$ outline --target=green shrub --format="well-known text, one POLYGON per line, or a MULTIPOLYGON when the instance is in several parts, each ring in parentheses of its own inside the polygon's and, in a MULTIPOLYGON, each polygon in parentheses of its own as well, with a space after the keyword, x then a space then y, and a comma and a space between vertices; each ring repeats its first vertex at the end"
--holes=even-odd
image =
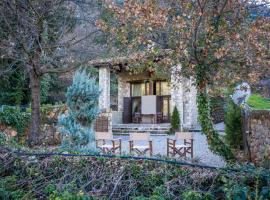
POLYGON ((56 191, 54 191, 54 193, 50 195, 48 199, 51 200, 88 200, 93 199, 88 196, 84 195, 85 194, 79 192, 78 194, 74 194, 67 191, 62 192, 56 191))
POLYGON ((180 128, 180 115, 178 111, 177 107, 174 107, 174 108, 171 118, 171 126, 173 131, 178 131, 180 128))
POLYGON ((21 188, 17 188, 15 187, 17 180, 18 182, 18 177, 15 175, 11 175, 0 179, 0 199, 22 199, 24 197, 25 193, 23 189, 21 188))
POLYGON ((15 129, 16 129, 20 137, 22 134, 24 134, 26 128, 28 127, 30 119, 30 113, 21 111, 20 108, 14 107, 5 107, 1 113, 0 111, 0 123, 10 126, 15 129))
POLYGON ((240 107, 233 102, 232 99, 228 98, 227 102, 227 106, 225 112, 225 142, 233 148, 240 148, 243 146, 242 129, 242 122, 241 111, 240 107))
POLYGON ((56 199, 60 200, 69 199, 81 200, 92 199, 131 199, 160 200, 179 199, 194 200, 201 199, 205 200, 216 199, 270 199, 270 173, 268 169, 258 168, 252 165, 245 165, 236 167, 232 170, 203 169, 199 168, 167 164, 159 162, 153 161, 133 160, 114 158, 80 157, 71 157, 55 156, 51 157, 19 156, 8 150, 4 150, 0 148, 0 199, 23 199, 42 199, 56 199))
POLYGON ((248 105, 255 109, 270 109, 270 99, 263 98, 261 95, 257 94, 254 94, 250 96, 247 102, 248 105))
POLYGON ((6 136, 8 135, 6 134, 5 133, 0 131, 0 145, 15 146, 17 146, 16 138, 15 140, 13 137, 6 136))

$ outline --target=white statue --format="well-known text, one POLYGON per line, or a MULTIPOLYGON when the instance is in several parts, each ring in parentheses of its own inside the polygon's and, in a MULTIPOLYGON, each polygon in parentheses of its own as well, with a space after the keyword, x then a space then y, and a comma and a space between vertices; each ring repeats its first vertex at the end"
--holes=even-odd
POLYGON ((235 87, 234 92, 231 96, 231 97, 235 104, 240 105, 238 106, 245 104, 247 101, 251 94, 251 89, 250 85, 246 82, 244 82, 235 87))

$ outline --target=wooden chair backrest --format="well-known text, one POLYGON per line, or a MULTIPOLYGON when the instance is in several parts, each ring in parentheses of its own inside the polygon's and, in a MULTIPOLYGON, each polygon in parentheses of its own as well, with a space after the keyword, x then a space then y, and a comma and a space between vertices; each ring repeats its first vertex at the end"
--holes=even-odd
POLYGON ((176 132, 175 134, 176 140, 179 140, 190 139, 188 140, 193 139, 193 133, 191 132, 176 132))
POLYGON ((113 137, 112 133, 108 132, 95 132, 95 139, 98 140, 112 140, 113 138, 113 137))
POLYGON ((135 141, 149 141, 150 139, 150 133, 130 133, 130 140, 135 141))

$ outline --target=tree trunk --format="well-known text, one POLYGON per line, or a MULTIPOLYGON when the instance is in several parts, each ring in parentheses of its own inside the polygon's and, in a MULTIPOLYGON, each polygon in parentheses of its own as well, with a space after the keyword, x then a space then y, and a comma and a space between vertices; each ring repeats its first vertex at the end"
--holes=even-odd
POLYGON ((212 121, 211 112, 209 94, 208 94, 206 78, 205 69, 202 70, 198 69, 201 66, 197 66, 197 71, 196 82, 198 92, 197 93, 197 101, 199 117, 200 124, 202 128, 202 132, 206 135, 207 140, 210 150, 220 155, 226 159, 227 160, 233 160, 234 156, 232 152, 228 146, 219 138, 219 134, 218 133, 214 128, 213 119, 212 121))
POLYGON ((39 144, 40 123, 40 77, 36 74, 34 70, 31 70, 29 74, 30 79, 31 97, 31 119, 29 135, 29 145, 35 145, 39 144))

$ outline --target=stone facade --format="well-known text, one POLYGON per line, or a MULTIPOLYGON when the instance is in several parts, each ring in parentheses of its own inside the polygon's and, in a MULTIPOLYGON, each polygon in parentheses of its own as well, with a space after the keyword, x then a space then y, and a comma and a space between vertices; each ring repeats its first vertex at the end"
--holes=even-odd
POLYGON ((181 77, 179 73, 181 69, 181 65, 179 65, 172 68, 171 79, 171 98, 172 100, 171 105, 172 111, 175 106, 176 106, 180 114, 181 127, 185 129, 195 128, 198 124, 198 113, 196 101, 197 90, 193 84, 193 80, 181 77))
MULTIPOLYGON (((189 79, 183 78, 179 75, 179 70, 181 70, 181 65, 172 68, 171 83, 171 113, 175 105, 180 113, 180 117, 181 123, 183 128, 187 129, 195 127, 198 125, 198 114, 196 102, 196 94, 197 92, 195 87, 193 84, 193 80, 189 79)), ((103 67, 99 67, 99 85, 102 91, 99 101, 99 105, 100 109, 106 112, 111 112, 112 116, 112 123, 117 124, 122 123, 123 101, 123 97, 130 97, 130 81, 144 80, 149 79, 149 75, 147 73, 132 75, 127 72, 122 72, 117 74, 118 82, 118 111, 109 111, 110 105, 110 75, 109 68, 103 67)))
POLYGON ((121 112, 123 111, 123 98, 126 97, 130 97, 130 83, 128 82, 129 80, 129 76, 125 73, 120 73, 122 74, 118 74, 117 79, 118 77, 118 111, 121 112))
POLYGON ((262 164, 266 161, 270 162, 270 110, 250 110, 246 111, 246 117, 245 121, 246 127, 246 132, 245 130, 246 135, 247 145, 250 158, 252 162, 258 165, 262 164))
POLYGON ((99 70, 99 88, 101 89, 101 93, 99 99, 99 109, 103 111, 108 112, 110 108, 110 69, 107 67, 100 67, 99 70))

